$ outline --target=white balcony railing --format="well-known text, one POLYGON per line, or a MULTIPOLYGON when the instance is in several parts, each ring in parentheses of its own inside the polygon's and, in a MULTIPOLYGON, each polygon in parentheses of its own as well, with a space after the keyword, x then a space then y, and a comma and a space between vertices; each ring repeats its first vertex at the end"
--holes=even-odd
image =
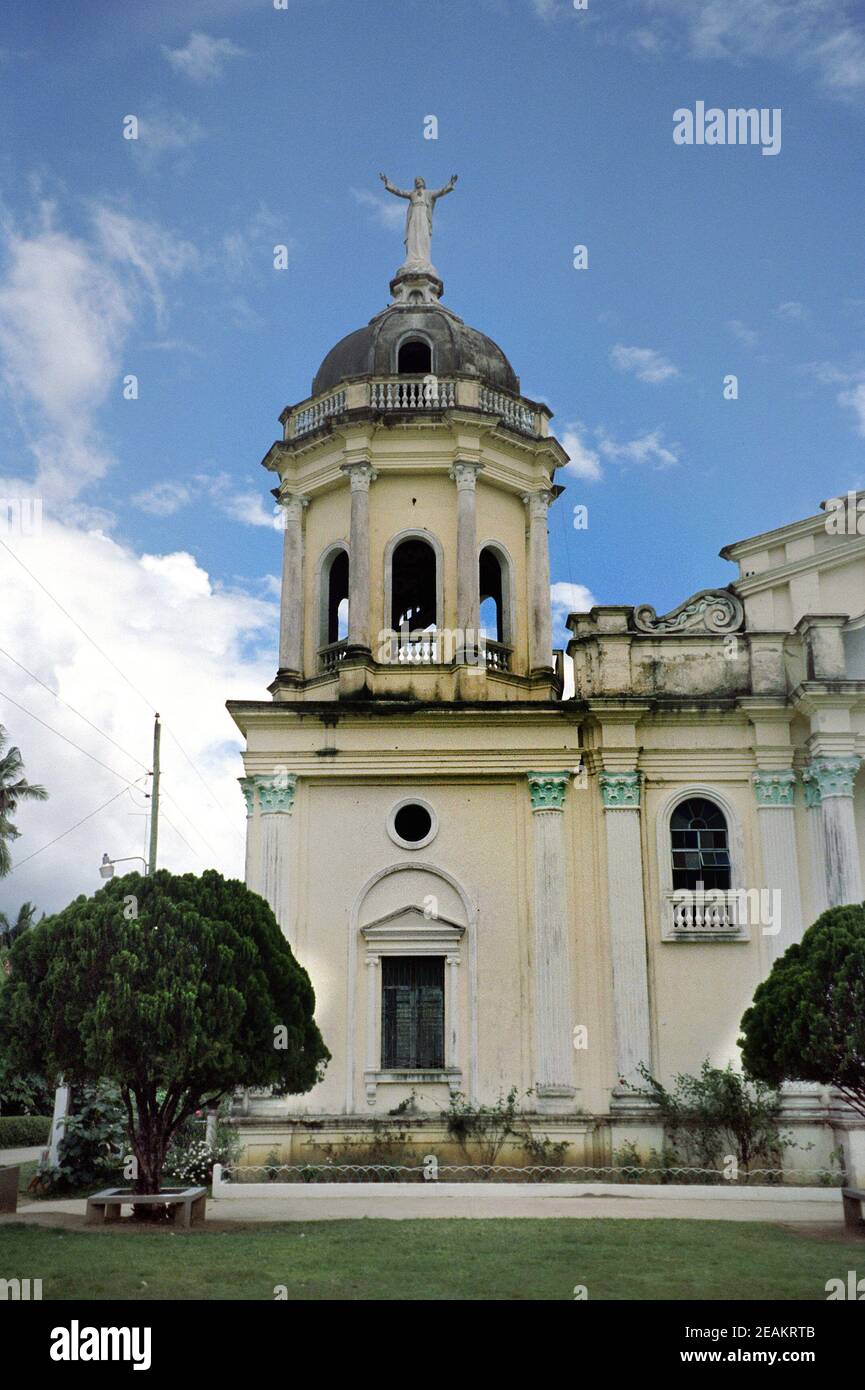
POLYGON ((431 376, 426 377, 381 379, 370 382, 370 404, 373 409, 384 411, 405 411, 445 409, 453 406, 456 401, 455 382, 431 376))
POLYGON ((346 655, 347 639, 341 639, 340 641, 321 647, 318 652, 319 662, 319 670, 321 674, 333 674, 346 655))
POLYGON ((535 418, 534 411, 518 399, 482 385, 480 392, 480 410, 500 416, 504 423, 512 428, 529 435, 535 435, 535 418))
POLYGON ((486 639, 483 644, 485 663, 488 670, 510 673, 511 667, 512 647, 486 639))
POLYGON ((750 915, 750 897, 746 890, 739 889, 695 891, 683 890, 671 890, 664 894, 663 937, 668 940, 681 939, 730 937, 746 937, 750 915))
POLYGON ((320 427, 331 416, 341 413, 345 408, 346 400, 346 390, 338 390, 313 402, 297 411, 292 418, 293 432, 295 439, 320 427))

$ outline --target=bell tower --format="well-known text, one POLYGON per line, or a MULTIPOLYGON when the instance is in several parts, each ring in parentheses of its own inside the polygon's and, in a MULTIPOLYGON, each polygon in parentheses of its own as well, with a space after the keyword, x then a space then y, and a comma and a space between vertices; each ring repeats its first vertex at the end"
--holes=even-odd
POLYGON ((519 380, 501 347, 441 303, 443 284, 428 254, 434 203, 454 185, 432 192, 418 178, 412 190, 388 189, 407 201, 406 256, 391 281, 391 303, 328 351, 305 399, 282 411, 282 434, 265 455, 284 524, 279 666, 267 700, 229 702, 230 711, 245 738, 243 787, 248 812, 246 882, 265 898, 317 991, 317 1018, 333 1058, 321 1083, 308 1097, 260 1102, 286 1114, 287 1132, 302 1133, 304 1117, 385 1115, 397 1104, 419 1102, 439 1116, 454 1094, 491 1102, 513 1084, 536 1090, 538 1104, 560 1114, 576 1108, 572 942, 566 904, 571 846, 585 830, 585 799, 565 796, 580 762, 579 725, 562 694, 561 654, 552 650, 547 514, 559 491, 553 477, 568 456, 549 431, 550 411, 521 393, 519 380))
POLYGON ((282 510, 284 538, 279 667, 271 692, 277 701, 372 699, 485 701, 555 699, 561 693, 561 666, 555 664, 551 640, 547 512, 558 493, 553 473, 568 457, 548 431, 551 414, 545 406, 521 396, 519 381, 502 349, 439 302, 443 286, 433 267, 415 258, 401 266, 391 284, 392 302, 364 327, 346 336, 327 354, 313 380, 309 397, 281 413, 283 432, 262 461, 279 481, 273 492, 282 510))

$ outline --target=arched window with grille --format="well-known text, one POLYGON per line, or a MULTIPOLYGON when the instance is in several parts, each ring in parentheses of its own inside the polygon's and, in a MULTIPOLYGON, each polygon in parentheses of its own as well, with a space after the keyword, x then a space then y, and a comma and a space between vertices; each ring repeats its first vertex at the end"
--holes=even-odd
POLYGON ((680 802, 673 812, 670 823, 673 888, 695 891, 698 887, 707 890, 727 890, 731 888, 731 867, 729 833, 726 817, 718 805, 704 797, 691 797, 680 802))

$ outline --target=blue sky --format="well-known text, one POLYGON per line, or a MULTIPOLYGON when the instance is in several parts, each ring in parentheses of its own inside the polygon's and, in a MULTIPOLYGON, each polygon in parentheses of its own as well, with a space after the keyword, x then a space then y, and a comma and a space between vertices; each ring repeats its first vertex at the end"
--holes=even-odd
MULTIPOLYGON (((384 306, 401 251, 402 205, 382 194, 378 170, 403 187, 418 172, 437 185, 458 171, 458 191, 437 209, 434 250, 448 306, 503 345, 529 394, 551 403, 556 431, 575 456, 551 522, 553 582, 584 586, 600 603, 651 602, 661 613, 703 586, 728 583, 734 571, 716 556, 722 544, 812 513, 821 499, 865 483, 865 291, 862 280, 865 6, 840 0, 596 0, 579 12, 570 0, 369 0, 195 1, 134 5, 6 2, 0 27, 0 217, 0 439, 4 495, 41 495, 46 513, 43 540, 20 540, 18 552, 155 705, 170 707, 182 740, 218 794, 204 812, 190 770, 175 773, 189 824, 201 831, 234 869, 243 825, 232 782, 240 769, 221 703, 230 695, 260 696, 275 666, 275 591, 280 539, 269 523, 271 477, 258 467, 284 405, 302 399, 327 348, 384 306), (695 106, 782 108, 782 152, 772 158, 754 147, 674 145, 673 111, 695 106), (589 529, 573 531, 571 508, 588 504, 589 529), (589 270, 572 268, 572 247, 588 245, 589 270), (738 375, 739 400, 723 400, 723 378, 738 375), (139 140, 123 140, 124 116, 139 117, 139 140), (138 376, 138 400, 123 400, 125 374, 138 376), (286 244, 288 269, 273 269, 273 245, 286 244), (425 116, 438 118, 439 140, 423 139, 425 116)), ((2 553, 0 584, 8 584, 4 648, 146 762, 148 710, 2 553)), ((0 715, 41 780, 57 784, 50 804, 21 813, 31 850, 62 831, 112 787, 83 759, 0 700, 0 715)), ((95 822, 12 877, 0 901, 85 889, 79 863, 138 822, 95 822)), ((0 657, 0 689, 98 756, 99 741, 0 657)), ((170 866, 201 868, 180 845, 167 838, 170 866)))

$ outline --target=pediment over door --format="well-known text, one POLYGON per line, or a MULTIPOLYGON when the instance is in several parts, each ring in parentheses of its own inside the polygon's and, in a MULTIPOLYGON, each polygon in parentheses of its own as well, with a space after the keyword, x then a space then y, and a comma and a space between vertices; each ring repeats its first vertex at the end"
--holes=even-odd
POLYGON ((410 903, 362 926, 360 930, 368 948, 381 952, 441 953, 456 949, 465 933, 465 927, 449 918, 440 915, 435 917, 428 915, 422 907, 410 903))

